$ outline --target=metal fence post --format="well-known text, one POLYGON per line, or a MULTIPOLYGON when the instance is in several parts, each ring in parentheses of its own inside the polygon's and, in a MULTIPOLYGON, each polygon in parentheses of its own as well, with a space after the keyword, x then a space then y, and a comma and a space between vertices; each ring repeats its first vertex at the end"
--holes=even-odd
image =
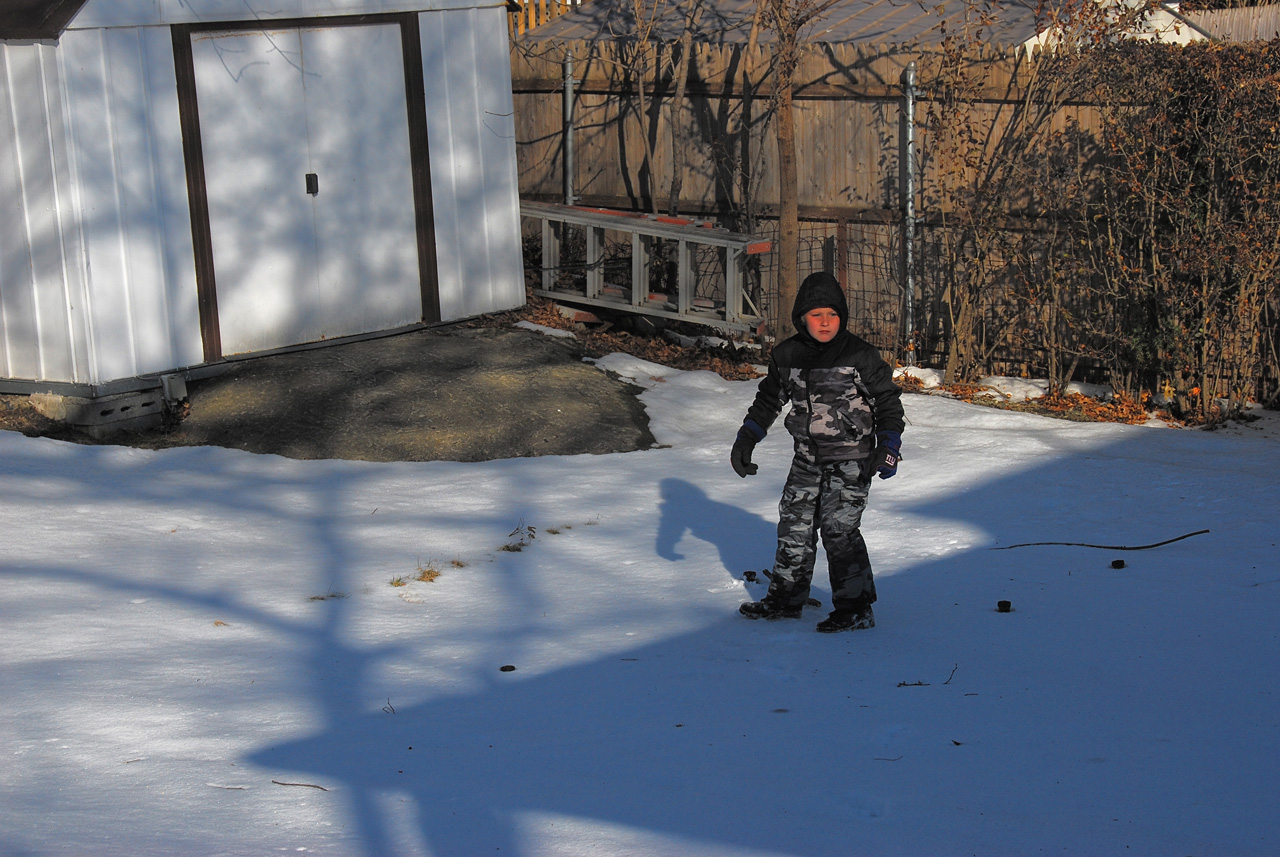
POLYGON ((915 206, 916 170, 915 147, 915 116, 917 63, 911 60, 902 74, 904 97, 902 148, 901 193, 903 220, 903 287, 904 363, 908 366, 915 366, 914 314, 916 217, 915 206))
POLYGON ((576 201, 574 182, 574 139, 575 135, 574 120, 575 86, 572 51, 566 51, 563 67, 563 173, 563 182, 564 200, 566 205, 574 205, 576 201))

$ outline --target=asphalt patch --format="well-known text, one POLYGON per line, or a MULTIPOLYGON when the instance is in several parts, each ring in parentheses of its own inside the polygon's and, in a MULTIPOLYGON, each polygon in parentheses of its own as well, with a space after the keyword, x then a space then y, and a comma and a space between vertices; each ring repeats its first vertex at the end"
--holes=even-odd
MULTIPOLYGON (((380 338, 229 362, 221 374, 188 383, 188 408, 183 418, 160 430, 115 435, 102 442, 152 449, 188 446, 217 446, 300 459, 340 459, 378 461, 477 461, 545 455, 606 454, 654 447, 645 410, 636 397, 641 390, 586 363, 577 341, 519 329, 460 327, 427 329, 380 338)), ((37 421, 24 426, 15 418, 8 428, 85 443, 98 442, 62 426, 37 421)), ((14 416, 19 409, 11 403, 0 414, 14 416)))

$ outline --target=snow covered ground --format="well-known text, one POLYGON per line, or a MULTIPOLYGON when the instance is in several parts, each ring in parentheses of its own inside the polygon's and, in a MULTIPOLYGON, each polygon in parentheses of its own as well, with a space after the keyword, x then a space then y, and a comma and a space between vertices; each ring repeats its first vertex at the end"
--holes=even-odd
MULTIPOLYGON (((922 395, 905 396, 909 420, 900 475, 875 485, 864 524, 879 579, 875 630, 819 636, 815 608, 797 622, 747 622, 735 608, 764 590, 741 575, 768 567, 790 447, 780 426, 757 450, 760 476, 740 481, 727 466, 728 448, 755 386, 612 354, 599 363, 640 383, 661 448, 628 454, 507 460, 475 464, 297 461, 208 447, 151 452, 0 435, 0 853, 6 857, 69 855, 613 855, 1274 855, 1280 852, 1279 438, 1272 419, 1215 432, 1063 422, 922 395), (1136 547, 1207 528, 1206 533, 1147 551, 1011 544, 1050 541, 1136 547)), ((813 595, 827 603, 824 568, 813 595)))

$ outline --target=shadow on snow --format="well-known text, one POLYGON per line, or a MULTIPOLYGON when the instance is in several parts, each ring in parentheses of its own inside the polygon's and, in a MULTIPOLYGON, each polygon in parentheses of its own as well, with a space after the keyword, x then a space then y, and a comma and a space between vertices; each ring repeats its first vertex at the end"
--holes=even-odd
MULTIPOLYGON (((880 627, 868 635, 813 635, 814 611, 799 622, 745 622, 729 611, 691 633, 543 674, 490 670, 482 690, 379 712, 368 697, 375 672, 402 648, 357 648, 346 641, 351 602, 328 601, 322 622, 291 623, 231 598, 65 570, 64 575, 105 587, 137 588, 180 603, 206 601, 306 643, 301 681, 323 726, 310 735, 255 750, 247 760, 265 770, 324 785, 355 816, 355 840, 368 854, 391 855, 425 844, 434 855, 524 854, 533 829, 584 843, 604 826, 678 852, 720 846, 805 855, 849 853, 850 840, 892 844, 899 835, 980 848, 994 841, 975 831, 931 831, 908 807, 952 806, 1031 824, 1048 841, 1105 846, 1108 832, 1088 830, 1095 816, 1140 816, 1161 805, 1173 838, 1207 817, 1223 829, 1256 829, 1257 796, 1276 796, 1263 761, 1242 762, 1229 774, 1188 747, 1221 722, 1205 722, 1200 713, 1229 705, 1249 669, 1216 662, 1219 639, 1195 644, 1175 622, 1202 611, 1207 588, 1195 577, 1209 544, 1154 552, 1123 575, 1104 568, 1106 557, 1062 549, 989 553, 983 547, 1073 535, 1095 525, 1097 541, 1140 541, 1197 528, 1231 525, 1220 508, 1187 500, 1197 487, 1182 470, 1142 486, 1104 486, 1117 457, 1143 457, 1139 440, 1124 440, 916 505, 899 499, 870 505, 874 513, 966 522, 988 541, 880 578, 880 627), (1136 533, 1124 523, 1138 499, 1168 508, 1168 531, 1136 533), (1159 622, 1137 614, 1148 586, 1179 588, 1159 622), (1080 520, 1061 521, 1062 499, 1045 492, 1074 492, 1089 500, 1080 520), (1147 723, 1151 747, 1128 747, 1132 722, 1147 723), (994 600, 1012 596, 1019 610, 996 618, 994 600), (1085 822, 1054 828, 1060 814, 1085 822), (1060 807, 1043 820, 1035 817, 1045 805, 1060 807), (932 748, 904 758, 902 748, 932 748), (1090 758, 1072 755, 1085 744, 1090 758)), ((682 538, 713 544, 728 575, 769 565, 775 523, 709 497, 689 481, 667 477, 654 541, 658 557, 679 563, 682 538)), ((294 512, 324 563, 316 576, 342 591, 352 556, 340 525, 344 493, 379 471, 338 469, 290 487, 316 495, 310 512, 294 512)), ((277 479, 243 476, 209 502, 282 514, 268 499, 277 479)), ((122 475, 99 463, 81 472, 87 500, 111 498, 122 475)), ((129 475, 132 486, 166 468, 161 456, 129 475)), ((1273 509, 1276 501, 1261 482, 1256 487, 1258 509, 1273 509)), ((0 470, 19 474, 26 466, 10 460, 0 470)), ((1244 620, 1232 633, 1260 635, 1244 620)), ((876 560, 875 523, 868 519, 868 534, 876 560)), ((1247 586, 1226 576, 1216 586, 1247 586)), ((37 572, 10 565, 6 575, 37 572)))

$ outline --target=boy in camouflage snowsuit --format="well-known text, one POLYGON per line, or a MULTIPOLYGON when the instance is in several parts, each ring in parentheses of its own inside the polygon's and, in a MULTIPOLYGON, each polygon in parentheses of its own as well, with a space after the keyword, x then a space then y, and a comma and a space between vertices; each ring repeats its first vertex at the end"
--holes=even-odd
POLYGON ((732 448, 731 464, 740 477, 756 474, 757 466, 750 461, 752 452, 789 400, 792 408, 783 422, 794 439, 795 453, 779 507, 778 545, 768 593, 761 601, 742 604, 740 612, 749 618, 799 618, 808 597, 819 534, 827 553, 833 610, 816 630, 831 632, 873 627, 876 592, 870 562, 860 526, 873 473, 887 479, 896 473, 904 421, 900 390, 893 382, 891 369, 873 346, 847 330, 847 302, 841 285, 828 273, 815 273, 803 280, 791 316, 798 333, 774 347, 769 367, 732 448))

